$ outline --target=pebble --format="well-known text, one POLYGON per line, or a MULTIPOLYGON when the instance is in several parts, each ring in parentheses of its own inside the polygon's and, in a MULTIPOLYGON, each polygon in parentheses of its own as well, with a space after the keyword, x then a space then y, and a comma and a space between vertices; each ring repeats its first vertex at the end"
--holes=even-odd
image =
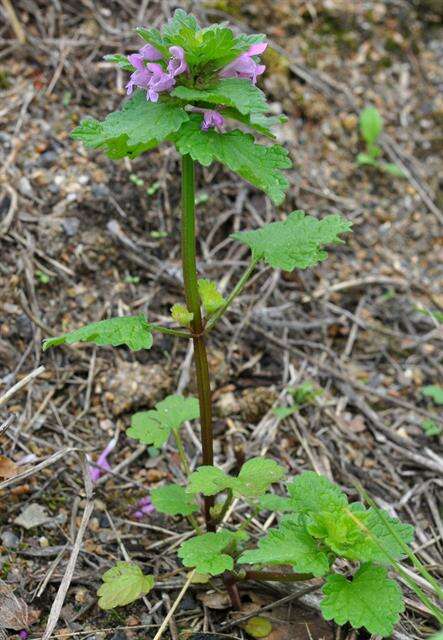
POLYGON ((34 332, 33 325, 30 319, 25 314, 21 314, 16 318, 15 323, 15 330, 18 336, 26 340, 30 340, 33 336, 34 332))
POLYGON ((1 536, 1 540, 4 547, 9 548, 16 548, 19 544, 20 540, 19 539, 13 532, 7 530, 2 532, 1 536))
POLYGON ((33 197, 34 193, 31 184, 29 180, 26 176, 22 176, 19 181, 18 184, 18 189, 21 194, 28 197, 33 197))
POLYGON ((91 192, 94 197, 99 198, 107 197, 109 194, 109 190, 107 186, 99 184, 96 184, 91 187, 91 192))
POLYGON ((75 217, 66 217, 61 221, 61 225, 63 229, 67 236, 71 237, 76 235, 78 231, 80 224, 80 220, 75 217))
POLYGON ((38 162, 39 165, 45 168, 48 168, 52 166, 58 159, 58 153, 54 151, 46 151, 40 155, 38 162))

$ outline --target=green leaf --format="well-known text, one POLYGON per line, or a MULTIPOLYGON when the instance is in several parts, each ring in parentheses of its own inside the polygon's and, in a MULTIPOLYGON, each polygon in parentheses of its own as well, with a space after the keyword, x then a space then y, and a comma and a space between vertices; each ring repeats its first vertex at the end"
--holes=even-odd
POLYGON ((369 165, 376 166, 377 162, 375 158, 371 155, 367 153, 359 153, 357 156, 357 163, 360 165, 369 165))
POLYGON ((161 448, 168 440, 171 430, 168 426, 159 421, 157 411, 153 410, 134 413, 131 417, 131 426, 126 430, 126 434, 130 437, 144 444, 151 445, 157 448, 161 448))
POLYGON ((198 280, 198 289, 202 304, 206 312, 211 315, 224 305, 225 300, 218 290, 215 282, 206 279, 198 280))
POLYGON ((366 510, 363 504, 354 503, 348 507, 344 507, 342 511, 336 510, 312 514, 306 519, 307 529, 312 536, 321 540, 337 555, 351 560, 372 561, 384 565, 388 565, 404 556, 402 543, 407 544, 413 540, 413 527, 403 523, 382 511, 383 519, 379 515, 381 510, 372 509, 366 510))
POLYGON ((127 56, 120 54, 113 54, 109 55, 105 55, 104 58, 106 61, 118 64, 119 67, 126 71, 130 71, 130 72, 134 71, 134 67, 128 60, 127 56))
POLYGON ((383 127, 383 121, 381 115, 375 107, 369 106, 362 111, 360 115, 360 128, 362 136, 368 145, 372 145, 376 142, 382 131, 383 127))
POLYGON ((304 526, 292 520, 286 520, 276 529, 271 529, 267 535, 259 541, 257 549, 244 552, 238 559, 238 563, 275 565, 276 564, 288 564, 292 566, 295 572, 310 573, 317 577, 325 575, 329 570, 329 563, 327 551, 309 534, 304 526))
POLYGON ((260 229, 253 231, 238 232, 231 236, 251 248, 254 259, 263 260, 272 267, 290 271, 296 268, 303 269, 314 266, 327 258, 327 252, 322 248, 328 244, 339 244, 344 242, 338 235, 349 231, 352 224, 339 215, 329 215, 320 220, 306 214, 302 211, 293 211, 284 222, 276 222, 268 224, 260 229))
POLYGON ((189 475, 187 492, 192 494, 197 493, 201 493, 206 496, 212 496, 225 490, 226 489, 232 489, 235 483, 235 478, 227 475, 222 469, 208 465, 198 467, 190 476, 189 475))
POLYGON ((240 122, 246 125, 264 135, 274 140, 275 138, 272 128, 287 121, 287 117, 283 115, 275 116, 267 116, 263 113, 252 113, 244 115, 234 108, 228 107, 223 109, 222 114, 224 118, 229 118, 240 122))
POLYGON ((241 33, 236 38, 236 43, 244 48, 244 50, 247 50, 254 44, 260 43, 266 40, 267 36, 264 34, 247 34, 241 33))
POLYGON ((403 170, 395 164, 393 163, 384 163, 384 162, 380 164, 380 168, 385 172, 396 177, 398 177, 405 178, 406 176, 403 170))
POLYGON ((436 310, 432 310, 419 306, 415 306, 415 310, 423 315, 424 315, 431 318, 436 321, 437 324, 443 324, 443 312, 436 310))
POLYGON ((178 551, 178 555, 185 567, 195 567, 198 573, 207 573, 214 576, 222 573, 226 570, 232 570, 234 565, 233 558, 229 555, 222 552, 235 540, 235 536, 229 531, 220 531, 216 533, 207 533, 192 538, 184 542, 180 547, 178 551))
POLYGON ((254 638, 266 638, 271 632, 273 628, 271 622, 267 618, 260 616, 254 616, 245 622, 241 625, 244 630, 251 636, 254 638))
MULTIPOLYGON (((367 152, 369 156, 375 159, 379 158, 382 154, 382 150, 378 145, 372 144, 368 144, 367 147, 367 152)), ((376 162, 377 166, 381 166, 377 163, 376 162)))
POLYGON ((231 29, 224 24, 215 24, 200 30, 198 22, 192 14, 186 14, 183 10, 178 9, 171 20, 164 26, 162 31, 163 41, 170 45, 178 45, 184 49, 186 61, 191 67, 193 72, 199 74, 203 71, 212 73, 229 63, 244 51, 250 48, 248 44, 235 37, 231 29))
POLYGON ((265 494, 259 497, 258 503, 261 509, 268 510, 274 512, 289 512, 294 510, 289 499, 275 494, 265 494))
POLYGON ((182 326, 189 327, 193 319, 194 314, 187 309, 187 307, 181 304, 174 304, 171 308, 171 316, 173 320, 182 326))
POLYGON ((97 593, 99 597, 99 607, 104 610, 112 609, 118 606, 124 606, 134 601, 147 594, 151 590, 154 585, 154 577, 151 575, 144 575, 139 566, 128 562, 121 561, 103 574, 103 583, 97 593))
POLYGON ((295 512, 302 514, 323 513, 321 512, 332 513, 343 510, 348 504, 346 495, 342 492, 338 486, 331 482, 325 477, 317 474, 311 471, 306 471, 295 478, 292 483, 288 484, 288 491, 290 495, 291 504, 295 512))
POLYGON ((370 561, 385 565, 392 564, 392 559, 397 560, 405 556, 400 540, 407 544, 411 543, 414 535, 414 528, 410 525, 390 516, 380 509, 369 508, 368 510, 353 511, 351 519, 359 533, 352 542, 349 549, 345 549, 341 555, 352 560, 370 561), (383 519, 378 515, 382 511, 383 519))
POLYGON ((151 497, 153 505, 159 512, 174 516, 179 515, 187 516, 200 510, 194 498, 185 492, 185 490, 182 486, 174 484, 171 484, 156 488, 151 491, 151 497))
POLYGON ((219 105, 224 105, 235 108, 242 114, 248 114, 267 111, 266 97, 262 91, 248 80, 237 78, 227 78, 218 80, 216 85, 206 89, 189 88, 184 86, 177 86, 171 93, 171 95, 190 102, 194 101, 219 105))
POLYGON ((83 120, 77 128, 71 134, 74 139, 82 140, 87 147, 105 149, 111 157, 116 158, 125 155, 137 156, 143 151, 154 147, 178 130, 183 123, 187 121, 189 117, 185 110, 174 102, 159 102, 155 103, 146 100, 145 92, 136 91, 133 97, 123 105, 123 110, 110 113, 102 123, 92 119, 83 120))
POLYGON ((267 491, 272 484, 281 480, 285 474, 285 469, 273 460, 259 457, 256 457, 249 460, 242 466, 236 484, 234 488, 234 492, 248 498, 258 497, 267 491))
POLYGON ((183 396, 175 395, 170 395, 155 405, 155 409, 136 413, 131 418, 131 427, 126 431, 127 435, 145 444, 151 444, 158 448, 162 447, 166 442, 171 432, 172 431, 179 428, 185 421, 194 419, 199 416, 199 404, 197 399, 193 397, 184 398, 183 396))
POLYGON ((441 431, 440 427, 437 423, 432 420, 428 419, 427 419, 422 422, 421 426, 423 430, 428 437, 431 437, 440 435, 441 431))
POLYGON ((432 398, 435 404, 439 405, 443 405, 443 387, 439 385, 427 385, 429 386, 422 387, 421 391, 424 396, 432 398))
POLYGON ((249 499, 257 497, 266 492, 272 483, 277 482, 282 478, 285 473, 284 468, 280 466, 273 460, 261 458, 253 458, 247 462, 243 466, 238 477, 230 476, 220 469, 212 466, 201 466, 189 476, 189 483, 187 491, 190 493, 201 493, 206 496, 211 496, 227 489, 233 490, 235 496, 242 496, 249 499))
POLYGON ((290 184, 280 170, 289 168, 292 164, 285 149, 279 145, 265 146, 255 143, 253 136, 237 130, 219 134, 214 128, 207 131, 201 131, 202 116, 193 115, 190 120, 183 125, 179 131, 169 137, 175 143, 178 150, 182 155, 189 154, 194 159, 206 167, 216 160, 223 163, 246 180, 266 193, 277 204, 281 203, 284 198, 284 193, 290 184))
POLYGON ((324 597, 321 603, 321 610, 326 620, 334 620, 339 626, 348 622, 356 629, 364 626, 370 633, 387 637, 392 634, 394 626, 399 619, 399 615, 404 609, 402 594, 400 589, 396 583, 388 578, 386 569, 369 563, 363 565, 354 576, 352 582, 340 575, 334 574, 327 577, 323 590, 324 597))
POLYGON ((77 128, 72 133, 73 139, 80 139, 87 147, 96 148, 101 147, 105 149, 108 156, 113 159, 118 159, 127 156, 133 158, 148 150, 157 146, 157 141, 152 140, 144 144, 140 144, 133 146, 128 145, 127 140, 127 136, 123 135, 116 138, 108 138, 106 133, 104 133, 102 123, 90 118, 83 120, 77 128))
POLYGON ((132 316, 120 317, 104 320, 90 324, 68 333, 52 338, 45 339, 43 345, 43 350, 56 346, 64 344, 72 344, 78 342, 90 342, 100 345, 109 345, 113 346, 126 345, 133 351, 144 349, 150 349, 153 343, 152 334, 150 330, 150 326, 143 316, 132 316))
POLYGON ((293 405, 289 407, 277 407, 272 410, 272 411, 278 418, 283 419, 292 415, 298 411, 299 410, 299 406, 297 405, 293 405))
POLYGON ((175 39, 182 34, 194 34, 200 30, 199 24, 194 15, 188 14, 182 9, 176 9, 171 19, 163 26, 162 31, 163 37, 168 39, 175 44, 179 44, 175 39))
POLYGON ((178 395, 170 395, 155 405, 160 421, 168 426, 171 430, 179 428, 184 422, 192 420, 199 417, 200 412, 198 399, 192 396, 186 397, 178 395))
POLYGON ((316 397, 322 395, 323 391, 321 388, 319 389, 314 386, 313 383, 308 380, 297 387, 289 391, 297 404, 312 403, 316 397))

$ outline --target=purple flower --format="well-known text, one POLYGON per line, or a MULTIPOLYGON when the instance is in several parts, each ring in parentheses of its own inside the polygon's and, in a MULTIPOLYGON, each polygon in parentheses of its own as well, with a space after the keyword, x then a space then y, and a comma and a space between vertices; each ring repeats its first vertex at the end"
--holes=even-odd
POLYGON ((185 53, 182 47, 178 46, 172 46, 168 49, 172 56, 168 63, 168 70, 169 74, 173 77, 185 72, 189 69, 185 59, 185 53))
POLYGON ((96 462, 94 466, 89 465, 89 472, 92 482, 96 482, 106 472, 111 470, 111 467, 107 459, 108 456, 112 451, 115 447, 117 443, 117 438, 113 438, 108 444, 100 455, 96 462))
POLYGON ((27 640, 28 637, 29 639, 29 632, 25 629, 23 629, 19 631, 18 635, 21 639, 22 640, 27 640))
POLYGON ((155 511, 155 507, 153 505, 149 496, 145 496, 138 501, 137 505, 138 509, 134 512, 134 517, 139 520, 143 519, 145 515, 149 515, 155 511))
POLYGON ((204 115, 203 120, 201 127, 202 131, 207 131, 208 129, 213 127, 218 131, 220 131, 224 124, 224 119, 222 115, 218 111, 209 109, 203 109, 202 111, 204 115))
POLYGON ((149 44, 146 44, 146 45, 142 47, 139 51, 139 52, 143 57, 146 60, 150 62, 158 61, 159 60, 163 57, 161 52, 160 52, 153 46, 149 44))
POLYGON ((185 54, 183 48, 178 46, 174 46, 170 47, 171 58, 168 60, 167 71, 155 61, 162 60, 162 55, 154 46, 147 44, 140 49, 138 53, 128 56, 129 62, 134 66, 135 70, 131 75, 126 87, 128 96, 132 94, 134 87, 140 88, 146 91, 147 99, 153 102, 157 102, 160 93, 171 90, 175 83, 175 77, 188 70, 188 66, 185 60, 185 54))
POLYGON ((152 74, 148 71, 144 64, 144 59, 143 55, 139 54, 133 54, 128 57, 129 62, 134 66, 136 70, 131 74, 129 81, 126 86, 127 91, 127 95, 131 95, 135 86, 146 90, 148 89, 152 74))
POLYGON ((153 102, 158 102, 159 92, 168 91, 175 85, 175 79, 170 74, 166 73, 160 65, 156 63, 148 63, 146 66, 147 71, 151 74, 147 89, 147 98, 153 102))
POLYGON ((223 69, 220 73, 220 77, 228 78, 229 77, 245 78, 250 80, 255 85, 257 81, 257 77, 265 71, 266 67, 267 66, 259 64, 252 58, 263 53, 267 46, 267 43, 262 42, 251 45, 248 51, 240 55, 223 69))

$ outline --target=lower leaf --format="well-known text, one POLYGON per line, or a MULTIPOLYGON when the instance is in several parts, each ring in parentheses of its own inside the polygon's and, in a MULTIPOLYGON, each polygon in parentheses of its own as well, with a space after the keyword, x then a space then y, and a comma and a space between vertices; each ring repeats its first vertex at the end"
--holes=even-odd
POLYGON ((154 577, 151 575, 145 575, 139 566, 128 562, 121 561, 103 574, 103 583, 97 593, 99 597, 99 607, 104 610, 112 609, 118 606, 124 606, 138 599, 149 592, 154 585, 154 577))
POLYGON ((337 624, 342 625, 348 622, 355 628, 365 627, 370 633, 386 637, 391 636, 395 624, 399 619, 399 615, 404 609, 403 597, 400 589, 396 582, 388 578, 387 570, 370 563, 366 563, 361 566, 351 581, 339 574, 333 574, 327 577, 323 590, 324 598, 321 603, 321 610, 326 620, 334 620, 337 624))

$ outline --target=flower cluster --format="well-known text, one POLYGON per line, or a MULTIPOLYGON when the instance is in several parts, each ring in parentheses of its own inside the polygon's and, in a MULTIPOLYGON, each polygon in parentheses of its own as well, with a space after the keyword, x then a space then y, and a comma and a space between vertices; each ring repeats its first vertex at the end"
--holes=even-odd
MULTIPOLYGON (((147 100, 154 102, 158 101, 160 93, 170 91, 176 83, 176 77, 188 71, 188 67, 183 48, 179 46, 170 46, 169 51, 171 56, 166 65, 166 69, 158 62, 163 60, 163 55, 153 45, 147 44, 135 54, 128 56, 129 61, 135 69, 126 86, 128 96, 133 92, 134 86, 146 91, 147 100)), ((219 78, 240 78, 247 79, 256 84, 258 76, 264 73, 266 66, 255 61, 255 57, 262 54, 267 46, 267 42, 255 43, 244 53, 239 56, 221 70, 219 74, 219 78)), ((211 128, 221 131, 224 124, 224 118, 217 110, 209 109, 200 109, 195 106, 194 110, 203 113, 202 130, 206 131, 211 128)))
POLYGON ((134 517, 138 520, 142 520, 145 515, 149 515, 155 511, 155 507, 153 505, 149 496, 147 496, 140 499, 137 504, 137 509, 134 513, 134 517))
POLYGON ((169 50, 171 57, 167 63, 166 71, 158 62, 164 57, 154 46, 147 44, 140 49, 139 53, 128 56, 128 60, 135 68, 126 87, 129 96, 135 87, 146 90, 147 99, 153 102, 157 102, 160 93, 171 90, 176 82, 176 77, 188 70, 188 66, 185 60, 185 56, 183 48, 179 46, 171 46, 169 50))

